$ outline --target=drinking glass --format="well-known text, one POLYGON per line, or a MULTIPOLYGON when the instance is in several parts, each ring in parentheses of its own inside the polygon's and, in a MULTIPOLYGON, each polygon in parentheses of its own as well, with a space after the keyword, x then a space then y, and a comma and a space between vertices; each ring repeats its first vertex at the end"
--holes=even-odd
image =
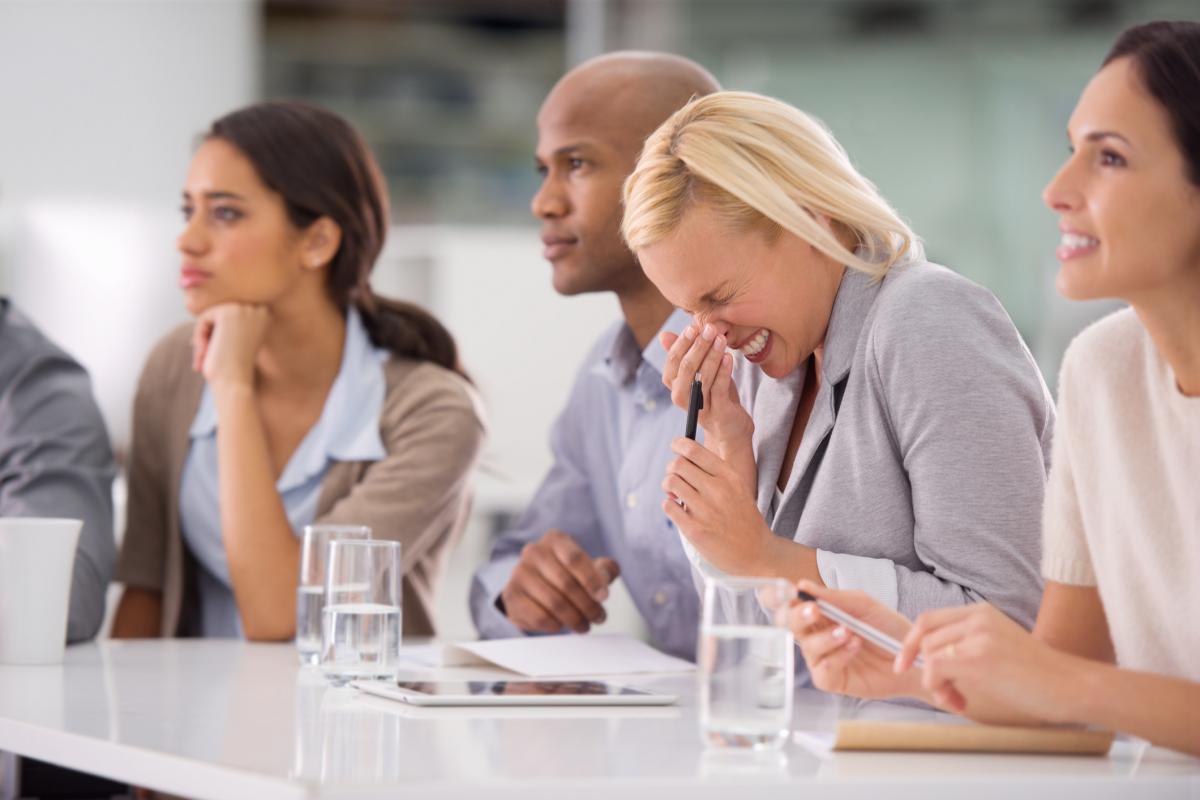
POLYGON ((388 540, 334 539, 329 546, 320 664, 325 675, 337 686, 355 679, 393 678, 397 667, 401 635, 401 568, 400 543, 388 540))
POLYGON ((318 663, 322 640, 322 611, 325 604, 325 586, 328 546, 331 541, 339 539, 351 539, 362 540, 371 538, 371 527, 358 525, 310 525, 304 526, 300 570, 297 592, 296 634, 295 641, 301 663, 314 665, 318 663))
POLYGON ((705 581, 697 661, 700 696, 700 725, 702 739, 711 746, 765 750, 782 748, 790 734, 794 676, 794 643, 790 630, 783 625, 783 616, 773 613, 784 605, 795 590, 784 579, 722 578, 705 581))

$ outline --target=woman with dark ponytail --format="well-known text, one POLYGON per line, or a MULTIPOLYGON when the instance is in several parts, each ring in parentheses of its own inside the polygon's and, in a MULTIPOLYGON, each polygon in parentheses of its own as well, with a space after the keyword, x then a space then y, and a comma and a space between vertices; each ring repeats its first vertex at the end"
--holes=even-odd
POLYGON ((460 367, 453 337, 431 314, 414 305, 374 295, 368 278, 385 240, 389 218, 386 188, 370 150, 349 124, 333 113, 298 103, 271 102, 240 109, 215 121, 193 157, 183 193, 180 285, 195 322, 171 333, 156 346, 144 368, 134 405, 127 522, 117 576, 126 586, 114 621, 114 636, 242 636, 257 640, 289 639, 294 634, 300 547, 296 533, 307 523, 369 524, 375 536, 403 542, 405 634, 433 634, 433 598, 442 567, 466 520, 470 475, 482 445, 483 425, 479 400, 460 367))

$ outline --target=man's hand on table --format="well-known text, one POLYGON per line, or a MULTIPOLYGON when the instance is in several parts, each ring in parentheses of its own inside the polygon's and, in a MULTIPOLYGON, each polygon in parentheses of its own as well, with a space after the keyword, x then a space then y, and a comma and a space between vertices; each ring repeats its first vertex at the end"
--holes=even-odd
POLYGON ((520 559, 500 598, 503 610, 511 622, 523 631, 537 633, 556 633, 566 628, 581 634, 587 632, 591 625, 604 622, 607 617, 602 604, 608 597, 608 586, 620 573, 617 563, 610 558, 602 557, 594 559, 583 550, 572 536, 560 530, 550 530, 541 539, 524 546, 520 559))

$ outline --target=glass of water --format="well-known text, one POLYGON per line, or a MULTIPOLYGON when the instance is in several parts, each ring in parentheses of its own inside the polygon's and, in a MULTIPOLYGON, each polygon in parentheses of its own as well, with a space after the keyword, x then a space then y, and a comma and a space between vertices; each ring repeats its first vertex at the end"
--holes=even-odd
POLYGON ((401 636, 401 561, 400 544, 396 541, 335 539, 329 545, 320 663, 322 671, 337 686, 356 679, 392 678, 398 665, 401 636))
POLYGON ((304 527, 302 540, 301 561, 297 592, 296 635, 296 644, 301 663, 314 665, 318 663, 322 640, 322 612, 325 602, 325 588, 328 547, 330 542, 337 539, 365 540, 371 538, 371 528, 367 526, 351 525, 309 525, 304 527))
POLYGON ((774 614, 795 591, 788 582, 780 579, 728 578, 706 580, 697 660, 700 695, 700 722, 702 739, 711 746, 765 750, 782 748, 789 736, 792 712, 794 644, 790 630, 781 624, 784 616, 774 614))

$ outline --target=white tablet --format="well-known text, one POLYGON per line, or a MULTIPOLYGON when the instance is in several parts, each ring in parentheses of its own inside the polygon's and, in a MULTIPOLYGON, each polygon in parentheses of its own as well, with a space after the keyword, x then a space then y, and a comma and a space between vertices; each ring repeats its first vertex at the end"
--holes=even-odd
POLYGON ((350 683, 354 688, 373 695, 420 706, 511 706, 616 705, 653 706, 674 704, 677 700, 675 695, 657 694, 599 681, 581 680, 414 681, 357 681, 350 683))

